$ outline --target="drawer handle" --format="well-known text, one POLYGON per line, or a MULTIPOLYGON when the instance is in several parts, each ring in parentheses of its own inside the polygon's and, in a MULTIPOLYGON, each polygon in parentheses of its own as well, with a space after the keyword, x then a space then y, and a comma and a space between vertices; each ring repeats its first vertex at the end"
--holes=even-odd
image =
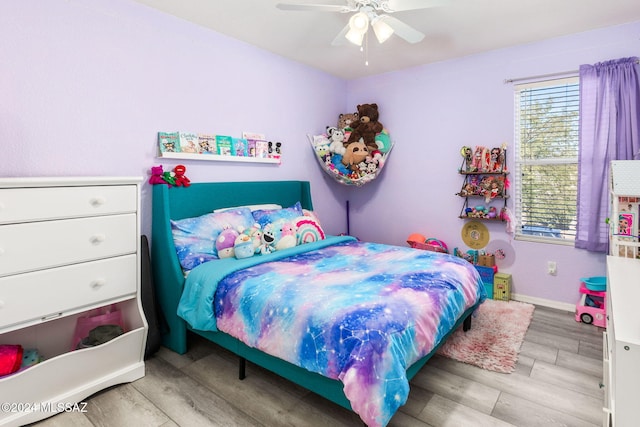
POLYGON ((1 246, 0 248, 0 255, 2 255, 6 252, 5 251, 1 246))
POLYGON ((95 245, 99 244, 105 241, 106 237, 104 234, 96 234, 92 236, 91 235, 90 241, 95 245))
POLYGON ((95 207, 99 207, 105 204, 106 203, 106 199, 104 197, 100 196, 98 197, 92 198, 90 201, 91 205, 95 207))
POLYGON ((3 308, 5 304, 6 303, 2 300, 0 300, 0 308, 3 308))
POLYGON ((102 279, 97 279, 91 282, 90 287, 95 290, 97 290, 104 286, 106 284, 106 280, 101 278, 102 279))

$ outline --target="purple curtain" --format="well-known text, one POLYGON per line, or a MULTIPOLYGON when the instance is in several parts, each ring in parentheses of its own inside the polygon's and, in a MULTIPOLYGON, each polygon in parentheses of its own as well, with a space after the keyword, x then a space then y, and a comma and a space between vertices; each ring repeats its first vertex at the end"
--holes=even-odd
POLYGON ((609 165, 611 160, 629 160, 638 159, 640 154, 640 68, 636 57, 608 61, 592 65, 580 65, 580 125, 578 179, 577 231, 575 247, 597 252, 608 252, 608 239, 609 229, 606 221, 609 211, 609 165))

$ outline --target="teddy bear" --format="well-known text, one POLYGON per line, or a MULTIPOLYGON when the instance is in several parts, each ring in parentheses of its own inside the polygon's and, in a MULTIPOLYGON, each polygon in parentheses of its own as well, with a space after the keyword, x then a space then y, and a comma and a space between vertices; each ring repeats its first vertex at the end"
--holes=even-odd
POLYGON ((153 185, 160 184, 170 185, 163 179, 163 167, 164 166, 160 165, 158 166, 152 166, 151 169, 151 175, 148 182, 153 185))
POLYGON ((379 116, 378 107, 376 103, 370 104, 362 104, 357 106, 359 120, 355 122, 351 123, 352 131, 348 138, 347 145, 361 140, 366 144, 370 151, 377 150, 378 146, 375 140, 375 135, 383 131, 384 127, 378 120, 379 116))
POLYGON ((184 175, 186 171, 186 167, 183 165, 178 165, 173 169, 174 175, 175 173, 174 178, 175 184, 173 185, 180 186, 189 187, 191 184, 190 180, 184 175))
POLYGON ((339 129, 343 130, 347 129, 351 129, 351 124, 359 120, 358 114, 359 113, 355 112, 354 113, 350 113, 340 114, 338 118, 337 127, 339 129))

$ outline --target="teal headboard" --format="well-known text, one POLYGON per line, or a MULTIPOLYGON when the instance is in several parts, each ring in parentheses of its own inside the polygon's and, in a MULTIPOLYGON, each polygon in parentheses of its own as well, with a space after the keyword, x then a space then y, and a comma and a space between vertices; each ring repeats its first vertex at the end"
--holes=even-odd
POLYGON ((169 329, 162 339, 164 345, 181 354, 186 351, 186 323, 176 315, 177 307, 184 284, 184 276, 177 257, 170 226, 170 221, 203 215, 219 208, 255 204, 275 203, 287 208, 299 201, 304 209, 313 210, 309 181, 263 181, 261 182, 241 182, 195 183, 188 187, 169 187, 165 185, 157 185, 153 186, 151 256, 153 276, 157 299, 169 329))

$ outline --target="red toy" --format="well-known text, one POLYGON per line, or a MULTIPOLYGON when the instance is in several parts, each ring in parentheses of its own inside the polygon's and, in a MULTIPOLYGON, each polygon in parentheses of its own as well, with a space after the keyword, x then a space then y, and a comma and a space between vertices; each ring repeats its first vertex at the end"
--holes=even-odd
POLYGON ((186 167, 183 165, 177 165, 173 170, 174 174, 175 174, 174 178, 176 187, 177 186, 181 186, 188 187, 190 186, 190 180, 184 175, 186 171, 186 167))

